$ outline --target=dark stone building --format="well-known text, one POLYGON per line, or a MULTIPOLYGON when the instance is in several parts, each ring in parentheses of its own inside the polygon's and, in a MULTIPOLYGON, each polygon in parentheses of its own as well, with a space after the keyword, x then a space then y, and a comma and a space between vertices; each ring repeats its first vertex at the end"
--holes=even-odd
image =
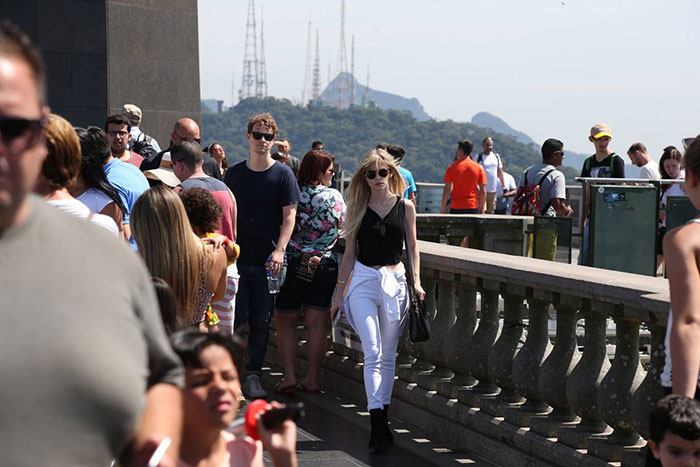
POLYGON ((197 0, 0 0, 0 12, 24 30, 43 52, 48 71, 48 98, 52 111, 63 116, 77 126, 102 125, 107 115, 121 111, 123 104, 131 103, 141 107, 143 114, 141 129, 157 138, 162 147, 167 147, 173 122, 184 115, 200 122, 200 94, 197 11, 197 0))

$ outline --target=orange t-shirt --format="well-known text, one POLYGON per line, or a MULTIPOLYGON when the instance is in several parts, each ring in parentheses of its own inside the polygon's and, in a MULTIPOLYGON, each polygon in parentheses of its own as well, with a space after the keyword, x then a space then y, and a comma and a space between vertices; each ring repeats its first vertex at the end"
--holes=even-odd
POLYGON ((451 199, 451 209, 474 209, 478 208, 478 201, 479 185, 485 185, 487 181, 486 175, 484 169, 477 163, 468 157, 455 162, 445 171, 444 182, 452 184, 451 199))

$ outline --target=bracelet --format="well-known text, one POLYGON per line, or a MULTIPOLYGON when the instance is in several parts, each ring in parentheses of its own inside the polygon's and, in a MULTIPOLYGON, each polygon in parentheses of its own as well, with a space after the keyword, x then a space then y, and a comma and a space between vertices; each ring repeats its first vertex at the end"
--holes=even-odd
POLYGON ((348 283, 345 281, 337 281, 338 284, 344 284, 344 285, 348 283))

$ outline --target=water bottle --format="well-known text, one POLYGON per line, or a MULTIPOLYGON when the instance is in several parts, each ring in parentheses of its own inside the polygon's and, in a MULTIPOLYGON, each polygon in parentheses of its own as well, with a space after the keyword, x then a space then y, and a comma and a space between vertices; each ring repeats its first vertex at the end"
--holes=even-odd
POLYGON ((266 270, 267 278, 268 290, 270 294, 278 294, 283 284, 286 273, 286 257, 282 267, 278 275, 273 275, 270 270, 270 264, 271 260, 269 257, 266 261, 266 270))

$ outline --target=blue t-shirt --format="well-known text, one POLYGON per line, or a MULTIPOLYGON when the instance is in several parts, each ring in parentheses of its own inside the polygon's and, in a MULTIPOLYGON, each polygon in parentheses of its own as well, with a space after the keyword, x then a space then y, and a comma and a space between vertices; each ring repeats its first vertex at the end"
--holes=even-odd
MULTIPOLYGON (((104 166, 104 172, 110 184, 114 186, 127 210, 124 214, 123 223, 130 224, 130 213, 137 199, 145 190, 149 189, 149 183, 141 171, 135 166, 131 164, 125 163, 115 158, 104 166)), ((136 245, 132 235, 130 242, 135 249, 136 245)))
POLYGON ((404 198, 409 198, 409 193, 413 193, 417 191, 416 185, 412 174, 409 170, 402 167, 398 167, 399 171, 407 186, 407 188, 404 193, 404 198))
POLYGON ((265 171, 257 172, 248 168, 246 159, 228 169, 224 178, 225 183, 233 193, 237 201, 238 210, 237 219, 237 242, 242 249, 238 261, 245 265, 262 266, 275 248, 280 234, 283 216, 282 207, 298 203, 300 194, 297 182, 291 169, 284 164, 276 162, 265 171))

